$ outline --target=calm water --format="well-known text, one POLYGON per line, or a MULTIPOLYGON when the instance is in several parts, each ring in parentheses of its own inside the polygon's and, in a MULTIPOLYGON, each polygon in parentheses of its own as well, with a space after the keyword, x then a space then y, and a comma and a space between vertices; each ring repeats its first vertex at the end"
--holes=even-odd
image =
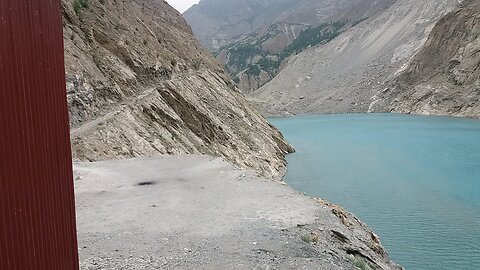
POLYGON ((319 196, 343 206, 358 216, 379 234, 392 259, 410 270, 480 270, 480 121, 476 120, 380 114, 374 115, 347 115, 309 116, 286 119, 271 119, 272 123, 277 126, 298 152, 288 157, 289 164, 286 179, 292 186, 313 196, 319 196))

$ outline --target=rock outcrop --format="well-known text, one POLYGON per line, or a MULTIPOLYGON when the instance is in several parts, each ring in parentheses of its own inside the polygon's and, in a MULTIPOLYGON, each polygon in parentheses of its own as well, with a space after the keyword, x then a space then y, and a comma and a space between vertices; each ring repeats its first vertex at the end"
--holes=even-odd
POLYGON ((162 0, 101 0, 97 1, 79 0, 63 0, 65 56, 68 98, 70 109, 72 146, 74 159, 91 161, 118 158, 126 158, 162 154, 202 153, 222 157, 242 167, 251 168, 266 176, 279 179, 285 168, 284 154, 294 151, 284 140, 279 131, 272 127, 252 107, 224 73, 222 66, 207 52, 203 50, 193 36, 191 29, 179 13, 162 0))
POLYGON ((291 58, 279 74, 270 82, 251 95, 265 114, 281 115, 291 113, 324 113, 365 112, 370 110, 376 102, 376 94, 384 90, 388 81, 393 77, 400 68, 408 64, 409 60, 422 48, 432 28, 439 19, 458 5, 458 0, 444 0, 436 1, 398 0, 390 8, 344 32, 329 43, 308 49, 296 56, 291 58))
POLYGON ((459 7, 441 19, 433 29, 425 45, 413 59, 406 69, 392 81, 391 86, 378 94, 379 103, 374 107, 374 111, 389 111, 402 113, 448 115, 480 118, 480 2, 476 0, 467 0, 459 7))

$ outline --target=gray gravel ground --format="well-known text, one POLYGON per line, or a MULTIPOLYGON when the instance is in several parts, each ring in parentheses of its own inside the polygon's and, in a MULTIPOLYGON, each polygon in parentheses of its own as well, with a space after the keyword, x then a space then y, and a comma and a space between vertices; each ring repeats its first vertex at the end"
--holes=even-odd
POLYGON ((99 269, 400 269, 390 262, 377 237, 356 218, 339 207, 320 200, 307 197, 293 190, 285 184, 262 179, 252 172, 238 169, 223 160, 206 156, 190 155, 186 156, 162 156, 155 158, 75 164, 75 175, 79 247, 82 270, 99 269))

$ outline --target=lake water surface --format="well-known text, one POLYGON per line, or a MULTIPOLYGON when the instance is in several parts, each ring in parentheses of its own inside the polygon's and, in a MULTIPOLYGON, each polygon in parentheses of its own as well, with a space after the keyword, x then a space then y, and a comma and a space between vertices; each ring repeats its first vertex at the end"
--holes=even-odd
POLYGON ((285 180, 295 188, 313 196, 318 196, 343 206, 364 221, 380 236, 392 259, 410 270, 437 270, 441 269, 480 270, 480 120, 381 114, 345 115, 308 116, 284 119, 270 119, 271 123, 277 126, 298 152, 288 157, 288 172, 285 180))

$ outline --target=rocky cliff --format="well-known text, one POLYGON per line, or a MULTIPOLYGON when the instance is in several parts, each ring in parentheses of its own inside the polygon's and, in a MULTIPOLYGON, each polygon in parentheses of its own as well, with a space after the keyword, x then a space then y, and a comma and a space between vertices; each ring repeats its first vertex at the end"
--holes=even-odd
POLYGON ((296 56, 291 58, 279 74, 270 82, 252 94, 252 99, 258 102, 259 106, 266 114, 315 113, 365 112, 370 110, 377 98, 376 94, 384 90, 388 81, 393 77, 400 68, 408 63, 412 56, 418 52, 427 39, 428 35, 438 19, 450 11, 458 4, 458 0, 445 0, 435 1, 399 0, 386 10, 347 30, 329 43, 310 48, 296 56))
POLYGON ((193 27, 195 34, 203 40, 205 45, 213 51, 217 57, 226 67, 231 77, 244 92, 249 93, 259 88, 276 76, 281 67, 284 60, 291 56, 300 52, 309 47, 328 42, 353 25, 377 14, 393 4, 397 0, 342 0, 338 1, 326 0, 305 0, 293 2, 289 1, 238 1, 234 4, 224 0, 220 6, 231 6, 221 13, 216 12, 218 8, 215 0, 203 0, 184 14, 188 21, 193 27), (249 27, 238 29, 243 24, 223 21, 223 17, 230 20, 234 18, 251 22, 257 22, 249 27), (229 26, 221 27, 219 32, 213 30, 219 28, 220 21, 229 26), (263 9, 269 10, 269 13, 256 12, 263 9), (241 3, 243 8, 234 8, 241 3), (236 14, 232 17, 224 14, 236 14), (230 37, 225 40, 220 37, 230 37))
POLYGON ((71 119, 73 155, 75 159, 90 161, 117 158, 124 158, 162 154, 198 153, 220 156, 243 167, 254 169, 261 174, 278 179, 285 167, 284 155, 293 150, 284 140, 279 132, 268 124, 250 105, 233 85, 224 73, 221 65, 202 48, 194 38, 190 28, 179 13, 162 0, 101 0, 97 1, 81 0, 63 0, 65 56, 68 98, 71 119))
POLYGON ((379 103, 375 106, 375 111, 389 111, 406 113, 464 116, 480 118, 480 2, 476 0, 467 0, 459 7, 441 19, 433 29, 425 45, 413 59, 409 65, 394 79, 389 87, 378 94, 379 103))

